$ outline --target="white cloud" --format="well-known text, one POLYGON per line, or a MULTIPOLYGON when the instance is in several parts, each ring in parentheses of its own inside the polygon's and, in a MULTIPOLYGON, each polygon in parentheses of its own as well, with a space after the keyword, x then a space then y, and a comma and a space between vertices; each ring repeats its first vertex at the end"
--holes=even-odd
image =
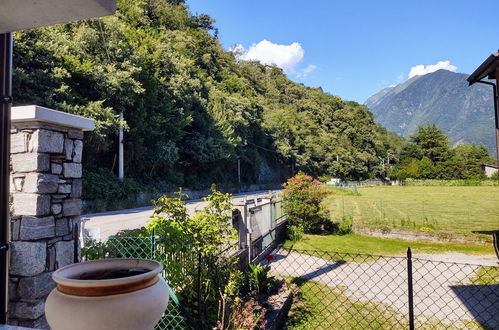
MULTIPOLYGON (((247 50, 241 45, 234 45, 231 49, 236 55, 237 59, 248 61, 258 61, 263 64, 268 65, 275 65, 283 69, 287 73, 296 73, 296 66, 303 60, 304 54, 304 50, 300 44, 296 42, 289 45, 276 44, 267 40, 263 40, 258 43, 253 43, 247 50)), ((317 67, 311 65, 296 75, 305 75, 313 71, 317 67)))
POLYGON ((316 69, 317 69, 317 66, 315 65, 308 65, 307 67, 296 74, 298 78, 305 78, 312 72, 316 69))
POLYGON ((418 65, 411 68, 409 73, 408 75, 409 79, 415 76, 419 75, 423 75, 434 72, 438 70, 443 69, 455 72, 457 69, 457 67, 451 64, 449 60, 445 60, 447 61, 439 61, 438 63, 431 65, 418 65))

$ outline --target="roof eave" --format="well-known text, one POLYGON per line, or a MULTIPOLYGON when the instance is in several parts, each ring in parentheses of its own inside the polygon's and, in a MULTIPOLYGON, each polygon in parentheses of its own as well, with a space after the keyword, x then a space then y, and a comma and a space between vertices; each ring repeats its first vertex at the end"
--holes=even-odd
POLYGON ((473 72, 467 79, 468 82, 470 86, 475 83, 488 76, 494 73, 495 69, 499 67, 499 52, 495 52, 497 53, 492 54, 473 72))

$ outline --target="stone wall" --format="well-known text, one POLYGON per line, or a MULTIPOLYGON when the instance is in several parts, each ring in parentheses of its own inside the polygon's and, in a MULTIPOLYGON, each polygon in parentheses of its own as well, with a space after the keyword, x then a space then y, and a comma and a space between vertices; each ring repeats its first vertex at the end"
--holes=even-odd
POLYGON ((41 328, 47 327, 44 315, 44 304, 46 297, 55 285, 50 276, 58 268, 72 263, 79 259, 78 238, 81 211, 82 165, 83 132, 79 130, 35 121, 36 122, 14 122, 11 135, 11 252, 9 294, 9 323, 13 325, 41 328))

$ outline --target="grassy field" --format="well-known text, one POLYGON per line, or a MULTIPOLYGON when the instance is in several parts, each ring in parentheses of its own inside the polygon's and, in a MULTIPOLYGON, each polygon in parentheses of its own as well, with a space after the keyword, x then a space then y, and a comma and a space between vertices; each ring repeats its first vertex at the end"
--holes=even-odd
POLYGON ((304 235, 303 239, 295 243, 287 241, 284 246, 286 248, 293 246, 294 249, 314 250, 340 252, 347 253, 372 254, 390 256, 398 256, 403 255, 407 252, 407 247, 411 247, 413 253, 435 253, 456 252, 468 254, 494 254, 494 250, 492 244, 483 245, 467 244, 443 243, 418 242, 393 239, 387 239, 351 234, 341 236, 335 235, 304 235))
POLYGON ((495 230, 499 228, 499 186, 379 186, 375 187, 365 187, 354 190, 335 190, 335 193, 324 201, 324 205, 330 212, 331 217, 334 222, 339 222, 348 217, 353 217, 353 227, 365 227, 392 228, 429 231, 433 230, 453 232, 461 234, 469 234, 473 231, 488 230, 495 230))

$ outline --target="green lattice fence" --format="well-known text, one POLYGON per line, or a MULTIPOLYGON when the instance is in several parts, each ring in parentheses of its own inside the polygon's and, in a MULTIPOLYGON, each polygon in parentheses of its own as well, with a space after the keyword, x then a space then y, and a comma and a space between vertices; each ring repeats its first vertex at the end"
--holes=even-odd
MULTIPOLYGON (((140 258, 156 260, 161 262, 160 258, 157 258, 158 246, 155 235, 143 237, 112 237, 104 243, 92 243, 82 250, 82 260, 92 260, 106 258, 140 258)), ((189 322, 189 317, 182 307, 173 290, 170 287, 170 300, 166 311, 156 327, 157 330, 172 329, 190 329, 189 322)))

